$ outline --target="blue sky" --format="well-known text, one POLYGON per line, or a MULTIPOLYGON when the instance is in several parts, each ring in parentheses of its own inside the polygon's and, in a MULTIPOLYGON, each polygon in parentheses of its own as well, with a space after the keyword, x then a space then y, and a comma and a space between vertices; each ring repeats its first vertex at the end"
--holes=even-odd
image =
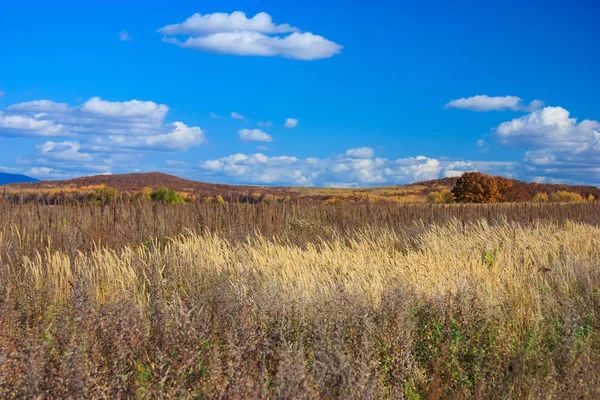
POLYGON ((202 181, 267 185, 362 186, 396 184, 454 175, 474 170, 538 181, 600 184, 600 90, 598 30, 599 7, 596 2, 510 1, 485 5, 472 1, 423 2, 311 1, 169 1, 103 1, 12 2, 1 7, 0 26, 0 171, 28 174, 43 179, 59 179, 91 174, 160 171, 202 181))

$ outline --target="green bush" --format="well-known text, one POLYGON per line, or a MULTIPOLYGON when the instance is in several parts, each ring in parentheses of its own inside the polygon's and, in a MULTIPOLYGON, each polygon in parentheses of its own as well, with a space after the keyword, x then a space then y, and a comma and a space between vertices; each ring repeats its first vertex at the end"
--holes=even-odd
POLYGON ((111 187, 106 186, 100 189, 95 190, 91 197, 95 201, 102 204, 107 204, 111 203, 116 200, 120 196, 117 190, 111 187))
POLYGON ((179 193, 173 190, 166 188, 160 188, 150 193, 150 199, 153 201, 162 203, 167 204, 183 204, 184 200, 179 193))

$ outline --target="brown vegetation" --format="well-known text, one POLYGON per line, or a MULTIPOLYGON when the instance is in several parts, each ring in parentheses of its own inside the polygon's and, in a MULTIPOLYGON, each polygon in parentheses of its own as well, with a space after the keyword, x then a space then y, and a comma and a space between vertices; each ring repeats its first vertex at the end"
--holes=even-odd
POLYGON ((594 202, 531 204, 334 204, 264 201, 259 203, 195 202, 172 206, 139 198, 131 201, 78 203, 53 206, 0 202, 0 398, 309 398, 598 398, 600 385, 600 268, 600 203, 594 202))
MULTIPOLYGON (((399 203, 452 202, 448 192, 454 188, 460 178, 447 178, 401 186, 337 189, 339 188, 299 188, 244 186, 214 184, 192 181, 161 173, 139 173, 141 174, 107 175, 79 178, 67 181, 46 181, 4 186, 1 192, 15 201, 35 201, 47 204, 60 204, 71 201, 82 201, 94 197, 95 192, 103 188, 113 188, 128 200, 139 195, 146 197, 158 188, 167 188, 175 191, 187 201, 204 200, 209 202, 219 196, 226 202, 256 203, 266 201, 294 201, 361 203, 399 203)), ((479 179, 488 180, 492 187, 486 187, 489 193, 482 195, 467 196, 461 201, 516 202, 532 201, 536 193, 545 193, 549 195, 561 191, 576 193, 586 199, 599 198, 600 189, 594 187, 538 184, 525 182, 475 173, 467 173, 463 180, 475 176, 479 179)))

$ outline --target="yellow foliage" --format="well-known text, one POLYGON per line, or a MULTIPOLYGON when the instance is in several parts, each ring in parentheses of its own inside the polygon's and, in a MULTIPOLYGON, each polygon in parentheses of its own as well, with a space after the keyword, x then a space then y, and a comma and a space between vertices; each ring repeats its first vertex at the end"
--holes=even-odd
POLYGON ((566 191, 557 191, 559 192, 552 193, 550 197, 550 201, 555 202, 580 202, 584 201, 583 197, 577 193, 570 192, 566 191))
POLYGON ((549 201, 549 197, 547 193, 543 192, 537 192, 533 197, 533 202, 538 203, 544 203, 549 201))

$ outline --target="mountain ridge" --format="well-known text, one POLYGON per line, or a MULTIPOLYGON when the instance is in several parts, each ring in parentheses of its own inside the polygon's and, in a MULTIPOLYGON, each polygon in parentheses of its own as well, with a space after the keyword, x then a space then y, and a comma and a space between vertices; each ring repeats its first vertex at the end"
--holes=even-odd
POLYGON ((4 173, 0 172, 0 185, 14 184, 25 183, 32 183, 37 182, 40 180, 25 175, 19 174, 4 173))

